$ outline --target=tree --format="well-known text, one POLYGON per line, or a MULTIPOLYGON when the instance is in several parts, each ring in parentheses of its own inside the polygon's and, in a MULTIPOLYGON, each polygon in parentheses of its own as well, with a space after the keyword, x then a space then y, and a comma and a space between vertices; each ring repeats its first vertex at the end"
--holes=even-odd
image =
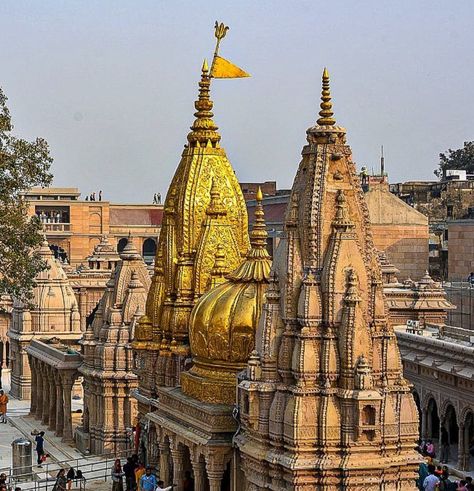
POLYGON ((474 141, 469 142, 464 142, 464 147, 456 150, 449 149, 447 152, 438 154, 440 158, 439 169, 433 171, 438 178, 443 177, 448 169, 466 170, 469 173, 474 173, 474 141))
POLYGON ((9 294, 24 301, 30 300, 35 276, 46 267, 36 251, 43 239, 40 222, 37 217, 30 218, 27 213, 28 207, 22 193, 35 186, 48 186, 53 178, 49 171, 52 161, 47 143, 43 138, 38 138, 32 142, 16 137, 12 134, 13 127, 9 111, 6 104, 7 99, 0 87, 0 294, 9 294))

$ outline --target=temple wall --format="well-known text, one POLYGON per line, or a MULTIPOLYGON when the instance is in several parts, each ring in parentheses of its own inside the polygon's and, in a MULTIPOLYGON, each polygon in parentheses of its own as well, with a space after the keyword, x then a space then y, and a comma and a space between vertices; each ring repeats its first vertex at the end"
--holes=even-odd
POLYGON ((474 271, 474 220, 459 220, 448 223, 448 281, 465 281, 471 271, 474 271))
POLYGON ((415 280, 421 278, 428 269, 429 245, 429 233, 428 218, 411 207, 390 192, 385 186, 379 185, 370 188, 365 194, 366 201, 368 206, 375 248, 385 251, 390 261, 400 270, 399 279, 403 280, 409 277, 415 280))

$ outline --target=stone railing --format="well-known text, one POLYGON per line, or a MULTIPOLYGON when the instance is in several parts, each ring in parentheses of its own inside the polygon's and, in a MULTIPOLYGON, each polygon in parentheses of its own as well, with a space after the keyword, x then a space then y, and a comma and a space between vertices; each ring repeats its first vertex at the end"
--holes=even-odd
POLYGON ((46 233, 59 232, 71 232, 71 224, 69 223, 43 223, 43 226, 46 233))

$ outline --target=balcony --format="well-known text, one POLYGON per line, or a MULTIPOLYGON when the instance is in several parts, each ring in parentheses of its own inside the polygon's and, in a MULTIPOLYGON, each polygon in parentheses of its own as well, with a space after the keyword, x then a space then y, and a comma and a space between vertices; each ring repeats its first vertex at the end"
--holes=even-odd
POLYGON ((42 224, 44 228, 46 235, 67 235, 71 234, 71 224, 69 223, 51 223, 43 222, 42 224))

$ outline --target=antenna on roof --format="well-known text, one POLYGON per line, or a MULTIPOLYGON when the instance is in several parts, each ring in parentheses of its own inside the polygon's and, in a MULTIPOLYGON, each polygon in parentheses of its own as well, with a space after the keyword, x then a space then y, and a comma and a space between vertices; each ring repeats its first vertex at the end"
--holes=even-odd
POLYGON ((385 173, 384 158, 384 149, 382 144, 381 146, 381 157, 380 162, 381 170, 381 174, 383 177, 385 173))

